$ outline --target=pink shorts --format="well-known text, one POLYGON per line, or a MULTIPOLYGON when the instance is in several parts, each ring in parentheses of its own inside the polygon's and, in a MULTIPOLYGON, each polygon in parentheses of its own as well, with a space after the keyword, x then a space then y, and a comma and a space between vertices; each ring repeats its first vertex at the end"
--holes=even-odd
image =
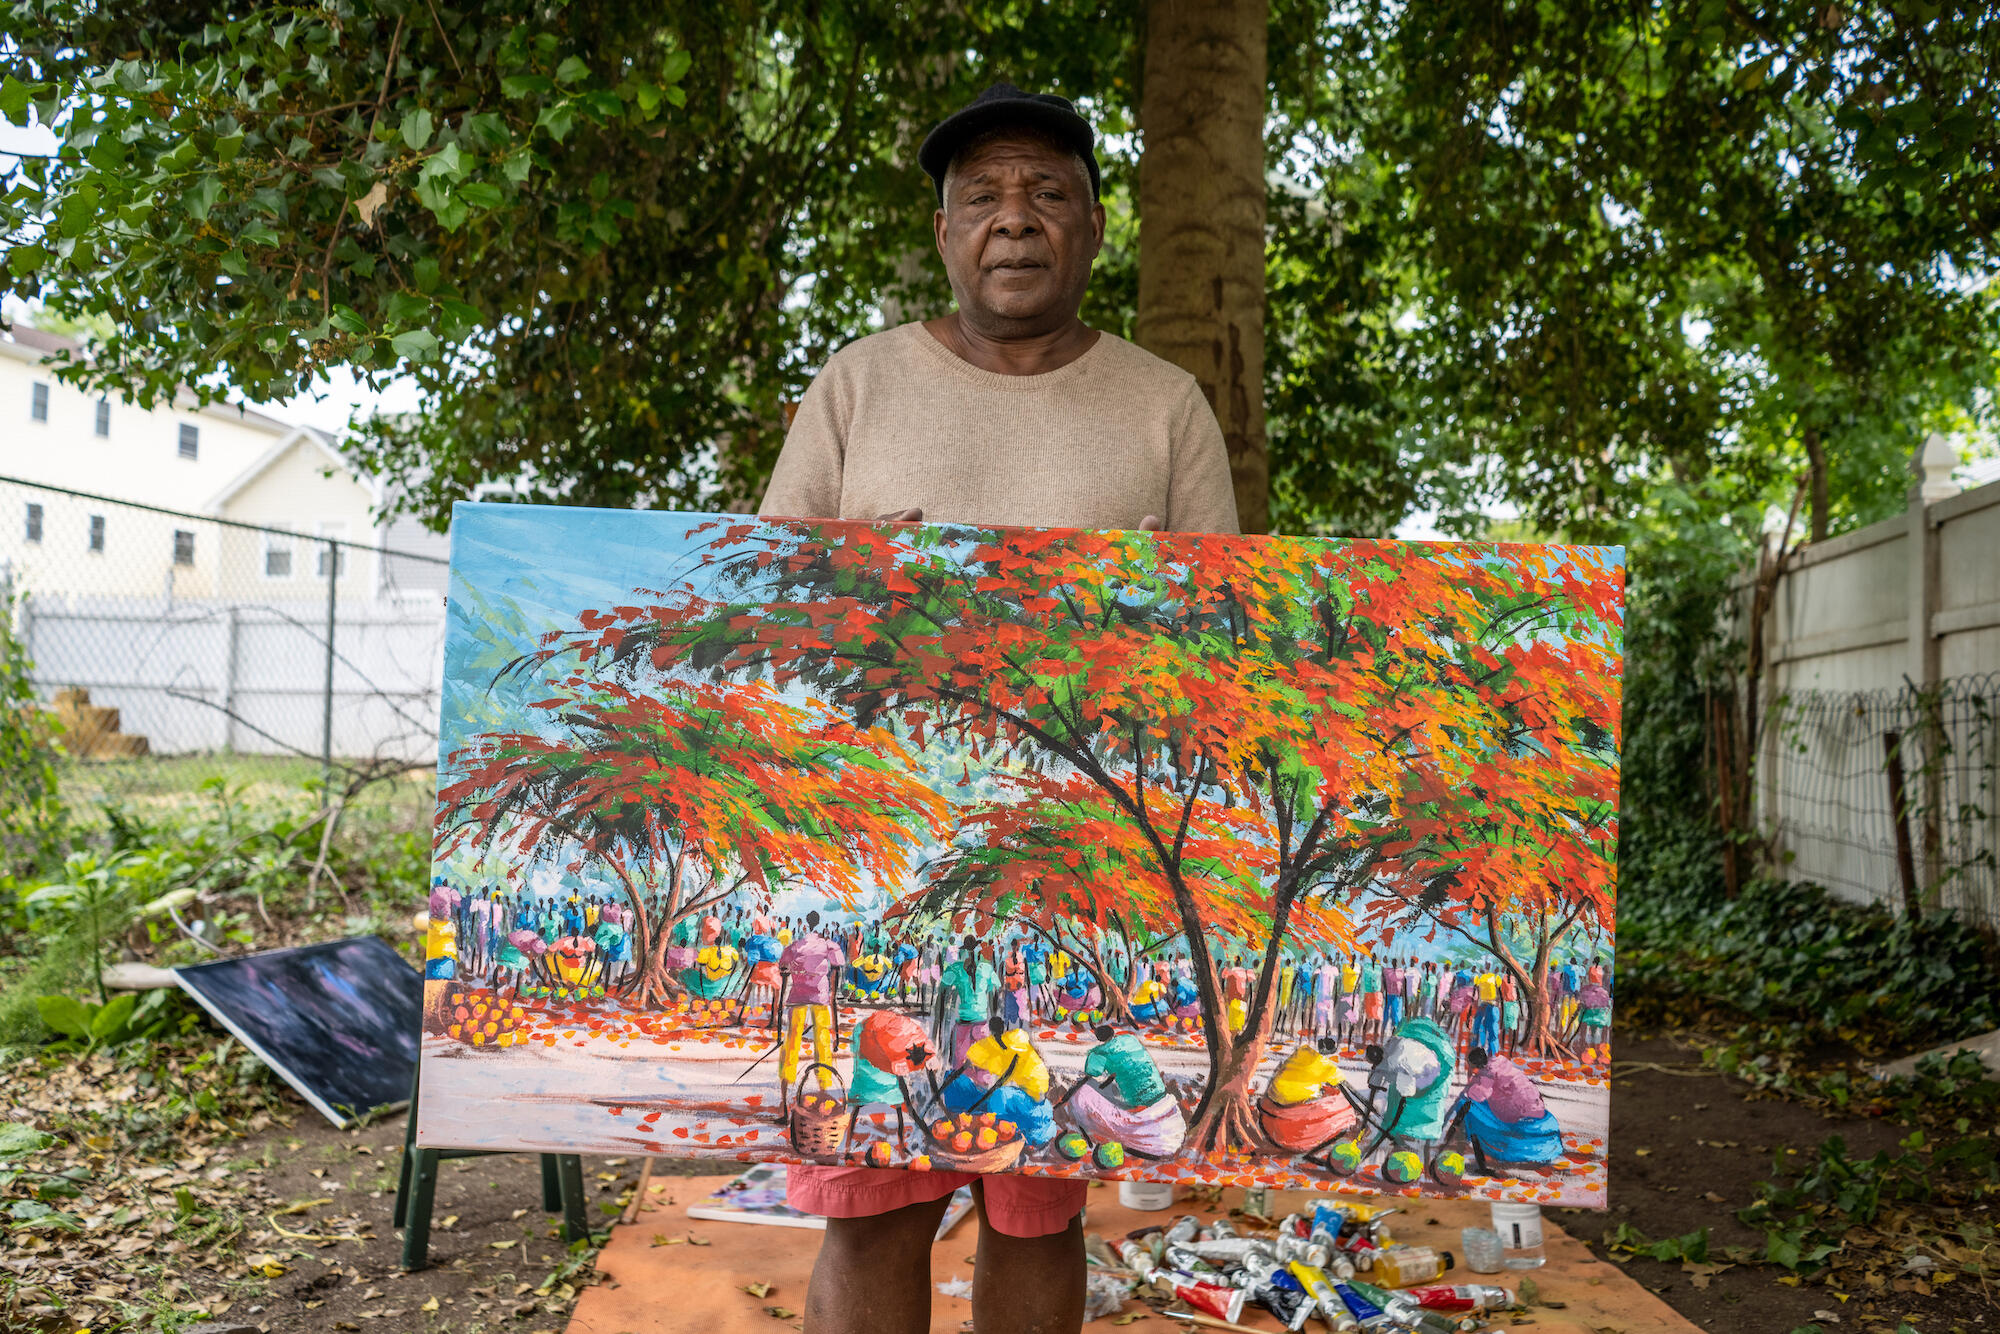
POLYGON ((960 1185, 971 1184, 982 1203, 985 1220, 1005 1235, 1027 1238, 1061 1233, 1084 1206, 1088 1184, 1082 1180, 944 1171, 917 1171, 864 1167, 793 1164, 788 1171, 787 1201, 794 1209, 831 1218, 869 1217, 948 1196, 960 1185))

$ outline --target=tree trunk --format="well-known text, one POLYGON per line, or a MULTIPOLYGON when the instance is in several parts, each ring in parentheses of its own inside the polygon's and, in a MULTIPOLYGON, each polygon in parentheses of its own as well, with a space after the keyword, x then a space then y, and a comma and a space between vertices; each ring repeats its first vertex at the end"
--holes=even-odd
POLYGON ((1241 526, 1249 534, 1269 530, 1269 490, 1263 400, 1266 190, 1264 166, 1268 0, 1148 0, 1140 117, 1144 143, 1138 174, 1139 254, 1136 342, 1194 375, 1217 417, 1227 446, 1241 526))
POLYGON ((1810 542, 1819 543, 1827 539, 1830 520, 1830 482, 1827 459, 1822 438, 1816 428, 1807 428, 1802 437, 1808 462, 1810 489, 1810 542))

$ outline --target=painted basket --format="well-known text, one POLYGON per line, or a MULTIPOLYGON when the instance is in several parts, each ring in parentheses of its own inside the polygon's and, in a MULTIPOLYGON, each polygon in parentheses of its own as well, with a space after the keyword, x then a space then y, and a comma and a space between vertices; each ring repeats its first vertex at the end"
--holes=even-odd
POLYGON ((788 1102, 788 1132, 793 1147, 802 1157, 836 1163, 851 1127, 853 1113, 847 1101, 845 1083, 838 1070, 829 1064, 815 1062, 802 1070, 788 1102), (800 1100, 807 1076, 817 1069, 830 1072, 839 1087, 839 1093, 823 1095, 835 1101, 835 1110, 826 1111, 801 1105, 800 1100))
POLYGON ((1013 1167, 1022 1154, 1026 1141, 1017 1134, 1014 1138, 998 1143, 990 1148, 961 1154, 938 1146, 933 1137, 929 1155, 935 1169, 979 1173, 1001 1172, 1013 1167))

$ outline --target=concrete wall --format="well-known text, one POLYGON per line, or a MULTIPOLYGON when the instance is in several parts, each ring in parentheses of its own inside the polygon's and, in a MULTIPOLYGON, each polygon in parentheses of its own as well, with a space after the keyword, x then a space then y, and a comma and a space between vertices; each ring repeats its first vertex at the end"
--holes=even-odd
POLYGON ((1929 503, 1915 497, 1905 515, 1797 551, 1774 587, 1763 632, 1768 668, 1760 693, 1763 718, 1756 784, 1757 816, 1782 873, 1823 884, 1844 898, 1901 906, 1912 896, 1926 909, 1949 908, 2000 929, 2000 777, 2000 482, 1929 503), (1906 896, 1892 801, 1891 750, 1901 765, 1913 892, 1906 896))

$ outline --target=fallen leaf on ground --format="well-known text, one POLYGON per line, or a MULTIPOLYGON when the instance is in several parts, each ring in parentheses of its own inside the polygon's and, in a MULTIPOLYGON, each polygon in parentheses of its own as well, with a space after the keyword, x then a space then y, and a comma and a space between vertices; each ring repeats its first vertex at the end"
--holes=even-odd
POLYGON ((794 1318, 797 1313, 785 1307, 773 1305, 764 1307, 765 1312, 772 1317, 782 1320, 794 1318))
POLYGON ((763 1298, 768 1296, 773 1289, 771 1285, 760 1282, 754 1282, 743 1286, 742 1290, 756 1298, 763 1298))

